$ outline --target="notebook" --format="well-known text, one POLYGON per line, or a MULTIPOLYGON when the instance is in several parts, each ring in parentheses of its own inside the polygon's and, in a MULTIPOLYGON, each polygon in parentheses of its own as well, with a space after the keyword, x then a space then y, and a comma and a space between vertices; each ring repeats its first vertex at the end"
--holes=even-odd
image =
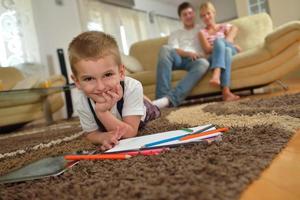
MULTIPOLYGON (((141 136, 130 138, 120 140, 118 144, 114 147, 113 148, 106 151, 104 152, 107 153, 112 153, 129 151, 133 151, 142 149, 147 144, 158 141, 171 138, 178 136, 183 136, 188 134, 190 133, 183 129, 181 130, 176 130, 158 133, 153 134, 149 135, 141 136)), ((161 147, 179 144, 189 143, 203 140, 208 138, 215 137, 222 135, 222 133, 221 132, 217 132, 212 134, 195 138, 188 140, 183 141, 177 140, 172 141, 163 143, 161 144, 155 145, 155 147, 161 147)), ((207 125, 198 126, 190 128, 189 129, 193 130, 193 132, 200 130, 206 127, 211 126, 211 124, 207 124, 207 125)), ((216 129, 217 128, 213 127, 207 130, 207 131, 216 129)))

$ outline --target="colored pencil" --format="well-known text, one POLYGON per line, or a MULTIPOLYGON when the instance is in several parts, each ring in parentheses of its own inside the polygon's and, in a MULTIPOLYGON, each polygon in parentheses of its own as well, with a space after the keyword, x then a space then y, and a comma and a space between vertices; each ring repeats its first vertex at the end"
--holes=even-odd
POLYGON ((179 136, 177 136, 161 140, 149 143, 144 145, 142 148, 146 148, 158 145, 169 142, 177 140, 179 140, 183 137, 190 135, 190 134, 202 132, 214 127, 214 125, 210 125, 208 126, 203 128, 195 132, 186 134, 179 136))
POLYGON ((199 137, 208 135, 213 134, 219 132, 225 132, 229 130, 228 128, 220 128, 218 129, 209 131, 197 133, 187 135, 187 136, 180 138, 180 141, 183 141, 199 137))
POLYGON ((152 155, 157 155, 170 149, 168 148, 159 148, 155 149, 141 150, 137 151, 124 153, 130 155, 131 155, 135 153, 137 153, 137 155, 143 155, 147 156, 152 155))
POLYGON ((66 155, 63 157, 67 160, 94 160, 111 159, 126 159, 131 157, 131 155, 123 154, 98 154, 94 155, 66 155))

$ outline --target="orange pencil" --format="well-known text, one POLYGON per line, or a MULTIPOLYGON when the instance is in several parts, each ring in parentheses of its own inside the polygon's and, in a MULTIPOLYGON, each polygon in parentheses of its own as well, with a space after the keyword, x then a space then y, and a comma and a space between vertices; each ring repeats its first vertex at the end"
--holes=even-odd
POLYGON ((202 136, 204 136, 219 132, 225 132, 229 130, 228 128, 220 128, 218 129, 209 131, 198 133, 188 135, 184 137, 180 138, 180 142, 181 141, 187 140, 195 138, 202 136))
POLYGON ((67 160, 94 160, 111 159, 126 159, 131 157, 130 155, 122 154, 97 154, 99 155, 95 154, 97 155, 67 155, 63 157, 67 160))

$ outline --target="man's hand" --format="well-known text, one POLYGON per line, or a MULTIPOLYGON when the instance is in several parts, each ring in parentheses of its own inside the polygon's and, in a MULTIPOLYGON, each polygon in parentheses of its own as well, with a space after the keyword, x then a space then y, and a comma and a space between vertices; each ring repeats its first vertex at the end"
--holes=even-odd
POLYGON ((185 52, 187 53, 187 57, 188 57, 194 61, 200 58, 206 58, 206 55, 200 52, 201 53, 189 52, 185 52))
POLYGON ((122 88, 120 84, 119 84, 112 90, 106 91, 106 92, 102 94, 104 101, 100 102, 96 102, 96 107, 95 105, 96 112, 104 112, 108 111, 122 98, 123 94, 122 88))
POLYGON ((194 61, 198 59, 199 57, 200 59, 200 55, 198 53, 192 52, 187 52, 187 57, 188 57, 194 61))
POLYGON ((112 148, 116 145, 118 144, 118 140, 121 139, 121 138, 125 133, 124 129, 120 129, 118 126, 116 130, 115 130, 103 133, 101 140, 102 140, 101 143, 100 149, 104 151, 112 148))

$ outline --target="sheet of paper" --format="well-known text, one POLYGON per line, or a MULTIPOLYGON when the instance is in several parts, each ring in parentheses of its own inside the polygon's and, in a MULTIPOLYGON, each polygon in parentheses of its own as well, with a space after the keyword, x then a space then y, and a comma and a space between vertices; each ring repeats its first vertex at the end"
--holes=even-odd
MULTIPOLYGON (((175 131, 171 131, 159 133, 148 135, 136 137, 120 140, 118 145, 117 145, 111 149, 106 151, 108 153, 123 151, 136 150, 140 149, 140 148, 149 143, 155 142, 161 140, 170 138, 178 136, 182 136, 188 134, 188 132, 184 130, 173 130, 175 131)), ((195 141, 207 138, 212 136, 216 136, 221 134, 223 134, 219 132, 212 135, 200 137, 184 141, 180 141, 178 140, 165 143, 158 145, 161 146, 172 144, 177 144, 195 141)), ((206 125, 189 128, 195 131, 197 131, 202 129, 210 125, 210 124, 206 125)), ((215 130, 214 126, 213 128, 207 129, 210 130, 215 130)))

